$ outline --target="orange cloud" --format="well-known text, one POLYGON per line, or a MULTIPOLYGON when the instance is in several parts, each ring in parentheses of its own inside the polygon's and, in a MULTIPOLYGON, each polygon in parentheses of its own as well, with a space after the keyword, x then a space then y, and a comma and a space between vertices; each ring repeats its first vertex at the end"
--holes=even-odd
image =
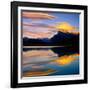
POLYGON ((78 59, 75 58, 80 55, 78 54, 74 54, 72 55, 66 55, 62 56, 55 60, 56 63, 60 65, 66 65, 70 64, 74 61, 78 59))
POLYGON ((51 38, 55 35, 57 34, 57 32, 56 28, 53 27, 53 26, 42 24, 30 24, 24 23, 23 26, 23 37, 34 38, 34 39, 41 38, 46 38, 50 39, 51 38))
MULTIPOLYGON (((56 29, 54 26, 50 25, 43 25, 45 24, 39 25, 41 23, 37 22, 37 26, 40 27, 46 28, 47 30, 47 27, 49 31, 50 30, 56 29)), ((23 23, 23 26, 28 26, 29 28, 34 26, 34 24, 30 23, 23 23)))
POLYGON ((23 37, 34 38, 34 39, 41 38, 49 38, 53 37, 53 36, 52 32, 43 32, 35 33, 28 31, 23 31, 23 37))
POLYGON ((56 17, 52 15, 50 15, 47 13, 35 12, 24 12, 23 11, 22 16, 26 18, 37 19, 52 19, 56 17))
POLYGON ((55 28, 56 26, 57 29, 59 31, 66 33, 79 34, 79 33, 76 27, 73 26, 66 22, 63 22, 56 24, 55 28))

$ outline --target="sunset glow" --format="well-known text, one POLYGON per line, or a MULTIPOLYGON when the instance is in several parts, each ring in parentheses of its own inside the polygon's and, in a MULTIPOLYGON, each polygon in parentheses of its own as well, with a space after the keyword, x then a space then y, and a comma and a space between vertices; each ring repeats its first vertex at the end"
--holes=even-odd
POLYGON ((57 64, 62 65, 67 65, 71 63, 75 60, 77 60, 77 56, 79 56, 79 54, 74 54, 72 55, 65 55, 61 57, 60 57, 56 60, 55 61, 57 64))

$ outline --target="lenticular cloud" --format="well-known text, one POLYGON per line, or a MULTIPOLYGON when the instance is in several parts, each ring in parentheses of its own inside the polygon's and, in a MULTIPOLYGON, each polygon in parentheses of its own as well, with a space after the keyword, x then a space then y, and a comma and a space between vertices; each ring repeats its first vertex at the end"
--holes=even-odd
POLYGON ((25 37, 35 39, 41 39, 46 38, 50 39, 51 38, 58 33, 56 29, 57 28, 55 28, 52 26, 47 25, 43 24, 39 24, 41 23, 37 24, 33 23, 35 24, 24 24, 23 27, 23 37, 25 37))

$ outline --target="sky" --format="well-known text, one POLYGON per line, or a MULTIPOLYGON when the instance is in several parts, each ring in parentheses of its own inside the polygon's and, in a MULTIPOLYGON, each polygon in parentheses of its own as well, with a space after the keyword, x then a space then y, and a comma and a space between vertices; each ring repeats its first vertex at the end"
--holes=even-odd
POLYGON ((58 22, 66 22, 73 26, 78 27, 79 27, 79 14, 73 13, 64 13, 60 12, 62 13, 53 13, 51 14, 57 17, 53 20, 53 22, 51 23, 58 22))
POLYGON ((24 24, 23 27, 24 32, 23 33, 23 37, 26 37, 36 39, 46 38, 50 39, 51 38, 58 33, 58 31, 64 32, 65 33, 70 32, 68 33, 72 33, 76 34, 75 33, 77 34, 78 31, 79 33, 79 13, 74 13, 58 12, 27 12, 23 11, 22 16, 22 23, 24 24), (61 24, 57 26, 56 26, 59 22, 61 24), (43 25, 46 25, 46 27, 41 26, 43 25), (28 26, 24 25, 26 24, 30 25, 28 26), (75 30, 73 29, 78 28, 77 30, 75 30), (50 27, 48 26, 52 26, 52 28, 50 27), (32 25, 33 23, 34 25, 34 26, 32 25), (59 30, 62 29, 64 30, 59 30), (75 28, 73 28, 74 26, 75 28))
MULTIPOLYGON (((44 24, 48 24, 51 25, 52 23, 52 25, 58 22, 67 22, 73 26, 78 27, 79 27, 79 13, 72 13, 58 12, 49 12, 48 14, 55 16, 55 17, 57 17, 52 20, 44 20, 44 24)), ((23 18, 23 22, 31 22, 33 20, 28 18, 23 18)), ((41 22, 43 22, 42 19, 41 22)))

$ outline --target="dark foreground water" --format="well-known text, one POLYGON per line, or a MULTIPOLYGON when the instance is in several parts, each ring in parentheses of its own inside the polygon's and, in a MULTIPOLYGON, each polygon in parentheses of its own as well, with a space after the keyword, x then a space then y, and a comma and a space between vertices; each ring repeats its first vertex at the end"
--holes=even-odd
POLYGON ((72 75, 79 74, 79 54, 77 46, 76 48, 72 47, 46 47, 45 48, 43 47, 34 47, 36 48, 25 47, 24 49, 23 47, 22 60, 22 77, 27 77, 42 76, 61 75, 72 75))

